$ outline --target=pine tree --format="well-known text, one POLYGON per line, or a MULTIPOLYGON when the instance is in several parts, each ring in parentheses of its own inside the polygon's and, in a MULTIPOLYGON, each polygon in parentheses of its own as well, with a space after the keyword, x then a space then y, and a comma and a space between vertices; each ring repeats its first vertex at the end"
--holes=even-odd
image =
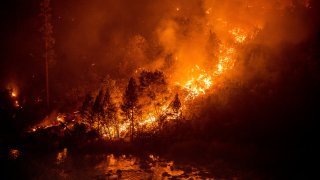
POLYGON ((171 104, 171 108, 172 108, 174 114, 174 118, 177 120, 180 119, 181 115, 182 115, 181 110, 181 104, 178 94, 176 94, 174 99, 171 104))
POLYGON ((102 99, 103 101, 103 90, 101 89, 98 94, 95 100, 93 107, 93 109, 92 109, 95 114, 96 116, 97 114, 97 121, 98 127, 97 125, 98 134, 100 131, 100 120, 102 119, 100 119, 103 112, 102 99))
MULTIPOLYGON (((206 63, 211 63, 212 61, 216 61, 218 60, 219 52, 219 47, 221 43, 216 34, 210 30, 208 40, 207 40, 205 48, 208 60, 208 62, 206 63)), ((211 64, 207 64, 209 65, 211 64)))
POLYGON ((117 120, 117 109, 116 104, 113 103, 111 98, 110 91, 111 90, 107 89, 104 97, 102 105, 103 107, 103 116, 105 121, 103 122, 105 127, 108 129, 109 136, 111 137, 111 134, 109 128, 111 125, 111 124, 115 127, 116 133, 116 135, 119 139, 119 128, 117 120))
POLYGON ((165 104, 169 98, 168 88, 166 80, 166 78, 163 72, 157 70, 155 71, 143 71, 140 73, 139 80, 139 91, 140 89, 139 98, 139 104, 142 105, 145 112, 152 112, 155 117, 157 118, 158 124, 159 129, 161 129, 165 120, 167 116, 162 107, 164 107, 165 104))
POLYGON ((135 80, 131 77, 129 81, 128 85, 123 96, 123 101, 121 107, 122 110, 126 116, 126 117, 130 122, 130 132, 131 140, 133 140, 134 130, 134 125, 135 113, 137 109, 138 96, 137 87, 135 80))
POLYGON ((86 96, 81 108, 80 111, 81 114, 84 119, 88 120, 89 123, 92 128, 93 120, 93 113, 92 109, 93 105, 93 98, 91 94, 89 92, 86 96))

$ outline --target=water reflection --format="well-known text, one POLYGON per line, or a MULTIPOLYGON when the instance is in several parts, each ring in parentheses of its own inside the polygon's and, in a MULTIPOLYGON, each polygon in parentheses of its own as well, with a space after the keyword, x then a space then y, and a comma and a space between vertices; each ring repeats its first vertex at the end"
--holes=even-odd
POLYGON ((174 161, 166 161, 154 155, 150 155, 145 158, 139 158, 134 156, 128 155, 130 156, 122 155, 117 157, 112 154, 106 156, 104 161, 103 161, 95 167, 98 171, 102 173, 98 178, 107 179, 161 179, 169 179, 173 178, 182 179, 213 179, 205 169, 200 169, 187 165, 179 166, 175 165, 174 161))
POLYGON ((66 160, 68 151, 67 152, 67 148, 64 148, 62 151, 57 153, 56 163, 58 164, 62 163, 66 160))
POLYGON ((15 160, 20 156, 20 151, 16 149, 10 149, 9 152, 10 159, 11 158, 15 160))
POLYGON ((53 154, 49 153, 24 153, 24 156, 19 156, 20 152, 13 149, 10 152, 12 158, 20 158, 19 164, 15 164, 21 167, 22 172, 20 173, 22 177, 28 177, 28 179, 134 179, 203 179, 213 179, 210 173, 204 168, 196 167, 186 164, 181 165, 173 161, 167 160, 155 155, 140 156, 126 155, 102 154, 86 154, 74 152, 70 149, 65 148, 53 154))

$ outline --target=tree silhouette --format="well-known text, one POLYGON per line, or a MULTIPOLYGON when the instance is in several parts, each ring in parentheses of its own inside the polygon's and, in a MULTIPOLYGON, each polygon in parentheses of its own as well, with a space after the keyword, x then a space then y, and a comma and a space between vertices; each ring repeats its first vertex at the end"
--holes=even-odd
POLYGON ((130 122, 130 132, 131 140, 133 140, 134 129, 134 125, 135 113, 137 110, 138 94, 137 90, 137 86, 135 80, 131 77, 129 81, 128 85, 123 96, 123 101, 121 107, 122 110, 126 116, 126 117, 130 122))
POLYGON ((116 131, 116 135, 119 139, 119 125, 117 121, 117 108, 115 103, 113 103, 111 98, 110 91, 111 90, 107 89, 104 97, 102 105, 103 107, 103 112, 104 122, 103 120, 104 127, 106 127, 108 131, 110 137, 112 136, 109 129, 110 126, 113 125, 116 131))
POLYGON ((176 94, 174 99, 171 103, 171 106, 173 113, 174 120, 175 119, 177 120, 180 119, 182 115, 181 110, 181 102, 179 98, 178 94, 176 94))
POLYGON ((103 112, 103 91, 101 88, 96 98, 92 109, 95 114, 96 116, 97 114, 97 129, 99 133, 100 131, 100 123, 101 119, 100 119, 103 112))
POLYGON ((218 55, 218 52, 219 46, 221 43, 216 34, 210 30, 209 35, 209 37, 206 44, 206 52, 209 60, 212 61, 212 59, 217 59, 218 55))
POLYGON ((157 118, 158 124, 159 129, 161 129, 163 122, 164 119, 166 119, 163 110, 162 106, 163 107, 168 100, 170 96, 168 92, 168 86, 166 80, 166 78, 163 72, 156 70, 158 71, 143 71, 140 73, 139 80, 140 85, 139 104, 141 104, 143 108, 143 110, 148 112, 152 112, 155 117, 157 118))
POLYGON ((89 122, 90 127, 94 126, 93 125, 93 118, 94 112, 92 111, 93 105, 93 98, 91 94, 89 92, 86 96, 84 101, 80 110, 81 115, 89 122))

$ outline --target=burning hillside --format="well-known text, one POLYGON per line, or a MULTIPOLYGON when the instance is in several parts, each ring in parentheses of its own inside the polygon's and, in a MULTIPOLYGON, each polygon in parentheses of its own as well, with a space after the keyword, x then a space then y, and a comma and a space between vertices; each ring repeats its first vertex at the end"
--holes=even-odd
MULTIPOLYGON (((217 39, 213 43, 219 48, 210 50, 218 55, 216 64, 214 57, 207 68, 200 68, 196 63, 192 68, 176 78, 182 82, 169 82, 164 73, 159 71, 151 72, 142 70, 139 75, 139 85, 135 84, 134 79, 131 79, 124 95, 123 94, 124 101, 132 101, 128 102, 132 112, 124 116, 116 111, 121 108, 124 113, 129 113, 121 107, 127 103, 119 101, 112 105, 111 96, 123 96, 119 94, 114 95, 109 93, 120 93, 109 89, 119 89, 112 84, 112 80, 107 80, 96 97, 87 96, 82 108, 83 117, 82 121, 92 127, 95 128, 105 137, 113 138, 126 136, 128 132, 135 131, 142 127, 146 131, 154 131, 165 123, 159 121, 174 120, 181 118, 178 112, 189 111, 188 104, 200 96, 205 96, 211 89, 210 93, 214 93, 213 89, 217 86, 223 86, 224 77, 233 70, 234 65, 237 60, 237 48, 241 48, 241 44, 246 43, 247 35, 241 28, 236 28, 229 31, 231 39, 230 45, 217 39), (174 107, 173 94, 176 93, 176 101, 184 106, 174 107), (130 90, 131 80, 133 84, 132 89, 133 93, 129 99, 125 99, 130 90), (133 118, 133 111, 137 111, 137 117, 133 118), (182 94, 182 101, 181 103, 178 94, 182 94), (124 121, 130 118, 132 122, 124 121), (120 118, 124 120, 119 123, 120 118), (133 101, 141 101, 137 103, 133 101), (131 127, 135 124, 135 128, 131 127), (215 49, 219 52, 214 52, 215 49)), ((36 127, 44 127, 56 125, 61 118, 57 117, 57 120, 50 123, 46 120, 40 124, 48 124, 44 126, 38 125, 36 127)), ((211 31, 209 36, 215 36, 211 31)), ((249 39, 254 40, 253 35, 249 39)), ((201 59, 195 63, 204 61, 201 59)), ((179 58, 175 54, 176 60, 179 58)), ((31 129, 35 130, 36 126, 31 129)))
MULTIPOLYGON (((155 131, 155 127, 160 127, 165 119, 175 119, 177 118, 171 105, 173 100, 174 94, 179 94, 178 101, 182 104, 180 112, 187 116, 190 108, 188 105, 201 96, 204 96, 209 93, 217 93, 213 90, 218 87, 223 87, 226 77, 230 77, 238 60, 241 48, 255 39, 262 27, 261 24, 257 24, 253 22, 239 25, 238 22, 231 21, 227 18, 219 14, 215 14, 212 10, 211 4, 204 4, 199 7, 202 11, 196 12, 195 16, 188 15, 190 8, 188 3, 180 3, 177 7, 172 9, 170 15, 161 19, 159 25, 153 27, 157 34, 153 37, 157 43, 151 42, 141 34, 131 36, 124 56, 126 60, 119 67, 121 71, 127 70, 126 74, 130 75, 130 71, 132 71, 132 76, 140 77, 137 85, 136 104, 131 107, 131 111, 139 107, 135 120, 130 123, 126 119, 131 119, 134 113, 124 115, 118 112, 124 102, 121 102, 121 96, 125 96, 119 91, 115 92, 111 89, 122 89, 124 92, 124 84, 116 85, 104 84, 99 93, 94 93, 88 96, 90 102, 85 102, 87 107, 86 111, 95 111, 88 114, 83 117, 90 125, 95 127, 103 136, 111 138, 127 136, 128 132, 135 131, 142 127, 148 127, 149 131, 155 131), (103 112, 104 115, 99 115, 100 112, 107 111, 109 105, 112 105, 112 112, 103 112), (114 96, 116 97, 115 102, 101 102, 107 100, 114 96), (152 51, 154 46, 160 50, 160 54, 156 54, 152 51), (161 92, 156 91, 157 88, 161 89, 161 92), (150 72, 156 69, 161 71, 150 72), (101 106, 97 109, 93 106, 101 106), (119 123, 120 118, 124 120, 119 123), (150 58, 149 63, 146 59, 150 58), (136 124, 135 128, 132 127, 136 124)), ((95 68, 95 63, 91 65, 95 68)), ((94 90, 92 86, 88 88, 94 90)))
MULTIPOLYGON (((312 145, 307 145, 314 133, 313 123, 319 116, 317 109, 319 102, 320 81, 319 58, 319 19, 317 15, 320 5, 314 0, 221 0, 156 0, 152 1, 142 0, 135 1, 125 0, 69 0, 31 0, 27 2, 19 0, 8 5, 8 10, 3 10, 8 25, 1 34, 4 40, 1 65, 0 117, 3 121, 0 143, 4 143, 12 160, 17 161, 23 153, 20 149, 59 149, 57 166, 63 165, 74 151, 102 151, 106 149, 114 154, 143 152, 144 158, 151 154, 162 154, 179 161, 190 160, 210 166, 211 160, 215 169, 219 166, 232 166, 232 177, 237 176, 235 172, 243 166, 258 172, 273 166, 277 162, 284 162, 273 169, 279 174, 281 167, 291 167, 301 161, 290 160, 290 153, 295 156, 312 151, 312 145)), ((170 168, 161 168, 160 157, 151 161, 156 168, 145 168, 149 170, 164 169, 155 176, 176 176, 170 168)), ((192 169, 179 172, 178 177, 192 174, 196 177, 205 177, 194 173, 192 169)), ((141 159, 129 156, 120 155, 119 162, 141 159)), ((110 169, 113 176, 121 177, 122 170, 110 169)), ((109 161, 119 161, 111 155, 107 155, 109 161)), ((99 163, 102 170, 104 165, 115 163, 99 163)), ((63 176, 68 177, 67 173, 63 171, 63 176)), ((141 170, 135 166, 134 171, 141 170)))

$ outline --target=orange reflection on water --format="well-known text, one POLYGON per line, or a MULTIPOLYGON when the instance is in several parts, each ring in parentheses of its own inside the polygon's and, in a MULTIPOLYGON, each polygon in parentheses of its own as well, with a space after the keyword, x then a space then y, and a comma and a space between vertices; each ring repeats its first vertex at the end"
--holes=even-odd
POLYGON ((105 175, 107 179, 169 179, 173 178, 182 179, 191 179, 189 178, 198 179, 208 179, 208 177, 202 176, 199 169, 189 166, 183 167, 185 166, 179 166, 179 168, 175 165, 174 161, 168 161, 161 159, 157 156, 153 155, 149 155, 148 157, 142 158, 134 157, 136 156, 126 155, 116 156, 112 154, 106 156, 106 160, 97 165, 97 166, 94 168, 105 175))
POLYGON ((16 149, 10 149, 9 154, 12 159, 17 159, 20 155, 20 151, 16 149))

